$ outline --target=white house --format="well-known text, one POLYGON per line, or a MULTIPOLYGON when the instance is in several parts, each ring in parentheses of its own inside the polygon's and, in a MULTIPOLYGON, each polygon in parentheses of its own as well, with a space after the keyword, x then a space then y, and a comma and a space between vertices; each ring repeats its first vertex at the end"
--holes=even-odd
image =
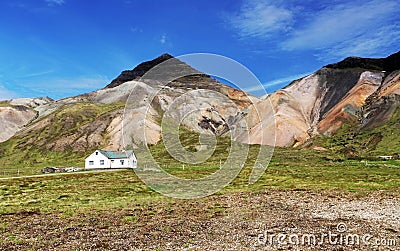
POLYGON ((380 159, 385 160, 392 160, 393 158, 393 156, 379 156, 380 159))
POLYGON ((124 151, 109 151, 97 150, 85 159, 85 169, 95 169, 118 168, 137 168, 137 160, 135 155, 132 150, 124 151))

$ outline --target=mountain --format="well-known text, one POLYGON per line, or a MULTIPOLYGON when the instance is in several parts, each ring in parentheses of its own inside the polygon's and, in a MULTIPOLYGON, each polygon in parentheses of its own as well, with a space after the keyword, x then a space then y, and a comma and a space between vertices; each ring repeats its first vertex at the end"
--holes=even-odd
POLYGON ((381 71, 392 72, 400 69, 400 53, 395 53, 385 58, 367 58, 353 57, 349 57, 340 62, 334 64, 330 64, 324 67, 326 68, 339 69, 359 68, 375 71, 381 71))
POLYGON ((124 71, 115 79, 101 90, 59 100, 52 100, 48 98, 32 99, 19 99, 0 102, 0 130, 0 159, 7 165, 12 165, 17 161, 29 165, 51 159, 58 159, 62 156, 77 156, 81 158, 87 153, 97 148, 116 150, 122 148, 122 126, 124 119, 124 109, 130 109, 125 119, 124 130, 133 132, 125 143, 134 147, 144 143, 155 144, 161 140, 161 120, 166 113, 174 121, 180 121, 182 126, 192 131, 220 136, 228 135, 230 128, 235 130, 235 140, 252 144, 275 144, 284 147, 323 147, 354 154, 367 150, 384 152, 386 148, 400 152, 399 132, 400 76, 400 51, 386 58, 372 59, 349 57, 340 62, 328 65, 314 73, 294 81, 286 87, 262 98, 257 98, 242 91, 223 84, 168 54, 164 54, 153 60, 142 63, 133 69, 124 71), (155 67, 161 63, 164 67, 160 69, 155 67), (164 86, 164 79, 168 79, 168 85, 164 86), (150 68, 152 75, 145 74, 150 68))
POLYGON ((6 141, 11 137, 18 131, 31 121, 36 118, 37 114, 36 108, 42 105, 47 104, 53 100, 47 97, 43 98, 26 98, 16 99, 12 100, 0 101, 0 116, 1 120, 0 127, 0 142, 6 141))
POLYGON ((243 109, 251 103, 249 98, 257 100, 257 98, 221 83, 207 75, 200 72, 168 54, 164 54, 156 59, 140 64, 132 70, 124 71, 119 76, 103 89, 73 97, 43 103, 33 109, 26 107, 29 112, 26 116, 22 111, 18 115, 11 115, 12 118, 4 117, 7 122, 19 117, 23 117, 3 141, 8 139, 5 145, 11 145, 12 149, 6 148, 7 152, 15 152, 30 149, 43 153, 48 152, 85 153, 97 148, 103 148, 107 150, 116 150, 122 148, 122 128, 125 105, 131 92, 134 106, 129 114, 124 130, 134 132, 131 138, 125 143, 134 147, 145 142, 155 145, 161 138, 160 120, 171 104, 178 104, 171 113, 172 117, 177 119, 183 114, 189 114, 182 122, 185 127, 195 131, 218 135, 224 134, 228 127, 228 122, 234 118, 239 111, 236 107, 243 109), (156 65, 167 61, 166 68, 161 72, 157 72, 147 79, 142 78, 146 71, 156 65), (175 79, 164 87, 159 80, 179 75, 180 71, 190 75, 175 79), (146 105, 148 100, 153 96, 148 114, 146 105), (176 99, 185 94, 185 101, 176 99))
POLYGON ((112 88, 122 84, 126 82, 134 80, 141 77, 152 68, 157 65, 165 61, 174 58, 171 55, 166 53, 152 60, 141 63, 132 70, 126 70, 122 72, 121 73, 118 77, 114 79, 111 83, 106 86, 106 88, 112 88))
POLYGON ((270 144, 276 136, 276 146, 301 146, 316 135, 333 135, 344 124, 352 123, 356 128, 364 129, 373 128, 389 120, 398 108, 400 65, 400 51, 386 58, 380 59, 369 59, 353 57, 347 58, 339 63, 328 65, 310 75, 295 81, 286 87, 273 93, 259 102, 255 106, 250 108, 243 119, 249 122, 250 132, 250 137, 244 136, 237 139, 253 144, 270 144), (253 121, 259 110, 263 111, 263 117, 261 121, 253 121), (272 133, 274 126, 276 130, 276 135, 272 133))

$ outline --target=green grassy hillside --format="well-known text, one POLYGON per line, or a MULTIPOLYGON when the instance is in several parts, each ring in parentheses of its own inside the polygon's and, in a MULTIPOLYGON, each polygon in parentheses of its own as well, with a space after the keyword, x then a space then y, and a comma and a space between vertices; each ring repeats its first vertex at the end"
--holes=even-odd
POLYGON ((355 158, 374 159, 381 155, 393 155, 397 156, 400 152, 400 109, 397 109, 390 120, 384 124, 375 128, 368 130, 360 128, 357 124, 345 124, 333 135, 329 137, 323 136, 319 136, 313 139, 314 145, 320 145, 330 150, 333 155, 343 158, 355 158))
MULTIPOLYGON (((39 174, 41 169, 47 166, 70 166, 83 167, 85 157, 97 148, 101 148, 107 145, 107 136, 105 132, 101 134, 102 143, 95 147, 87 147, 78 151, 69 146, 62 150, 56 149, 56 142, 61 139, 66 139, 72 136, 86 136, 98 127, 87 125, 105 122, 110 117, 110 113, 123 108, 123 104, 116 104, 106 105, 86 103, 77 103, 64 106, 54 113, 36 122, 35 127, 25 129, 9 140, 0 144, 0 176, 5 177, 9 176, 39 174)), ((385 124, 370 130, 360 130, 356 125, 346 124, 331 137, 320 136, 313 139, 313 144, 327 148, 328 152, 320 152, 307 149, 294 149, 276 148, 271 164, 277 173, 285 175, 286 172, 305 175, 309 177, 315 175, 321 177, 326 175, 325 179, 337 179, 344 172, 351 172, 346 163, 350 159, 367 159, 372 160, 381 155, 392 155, 400 152, 400 110, 398 109, 390 120, 385 124), (331 165, 336 168, 340 165, 340 169, 330 169, 331 165)), ((228 137, 217 137, 217 142, 214 153, 206 162, 195 164, 183 164, 170 156, 162 141, 156 145, 150 146, 150 150, 157 163, 171 173, 186 178, 198 178, 216 171, 220 168, 220 163, 224 163, 229 154, 231 142, 228 137), (182 172, 182 169, 191 170, 190 172, 182 172)), ((180 128, 180 141, 175 144, 180 144, 189 152, 196 153, 199 142, 199 134, 180 128)), ((257 158, 260 146, 250 145, 245 167, 251 168, 257 158)), ((360 161, 348 166, 364 166, 360 161)), ((139 160, 140 165, 145 165, 147 160, 139 160)), ((369 164, 383 165, 378 160, 369 164)), ((396 161, 392 163, 384 162, 384 164, 399 165, 396 161)), ((374 171, 369 167, 361 172, 374 171)))
MULTIPOLYGON (((37 122, 34 127, 28 127, 7 141, 0 144, 0 176, 15 173, 17 169, 20 174, 37 174, 43 167, 50 166, 71 166, 82 167, 84 164, 84 159, 88 153, 92 152, 96 147, 84 149, 80 151, 76 151, 68 146, 62 151, 54 149, 56 141, 73 136, 83 136, 91 132, 89 127, 87 130, 79 130, 83 127, 100 119, 108 113, 124 107, 123 104, 113 104, 109 105, 85 103, 77 103, 63 106, 60 109, 37 122)), ((106 139, 107 135, 103 133, 104 143, 102 144, 106 145, 106 139)))

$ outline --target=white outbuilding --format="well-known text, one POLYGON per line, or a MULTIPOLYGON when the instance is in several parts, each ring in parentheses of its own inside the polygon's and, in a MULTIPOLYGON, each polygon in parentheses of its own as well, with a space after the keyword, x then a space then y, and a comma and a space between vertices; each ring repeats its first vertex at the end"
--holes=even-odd
POLYGON ((132 150, 124 151, 111 151, 97 150, 85 159, 85 169, 96 169, 119 168, 137 168, 137 160, 135 155, 132 150))

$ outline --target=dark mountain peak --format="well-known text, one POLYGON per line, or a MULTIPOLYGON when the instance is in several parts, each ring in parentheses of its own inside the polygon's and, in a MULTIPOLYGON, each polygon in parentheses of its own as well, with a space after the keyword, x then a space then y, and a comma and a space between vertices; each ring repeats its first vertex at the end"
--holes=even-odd
POLYGON ((155 66, 174 57, 167 53, 165 53, 152 60, 141 63, 134 68, 135 69, 122 71, 120 75, 116 78, 109 84, 105 87, 108 88, 112 88, 120 85, 128 81, 131 81, 140 77, 141 77, 148 71, 155 66))
POLYGON ((400 51, 398 52, 393 54, 386 58, 385 60, 386 70, 390 72, 400 69, 400 51))
POLYGON ((167 53, 165 53, 161 55, 155 59, 153 60, 161 59, 159 60, 165 59, 165 60, 173 58, 173 56, 167 53))
POLYGON ((384 71, 391 72, 400 69, 400 51, 396 53, 389 56, 385 58, 369 58, 353 57, 355 56, 345 58, 343 61, 325 66, 325 68, 340 69, 359 68, 367 70, 384 71))
POLYGON ((189 87, 197 89, 201 87, 210 89, 215 88, 214 84, 219 83, 207 75, 193 68, 189 65, 174 57, 169 54, 162 54, 162 55, 152 60, 141 63, 132 70, 125 70, 115 79, 108 85, 104 88, 113 88, 129 81, 136 80, 143 77, 148 80, 163 81, 167 81, 171 86, 189 88, 189 87), (161 68, 154 68, 151 72, 151 76, 145 75, 151 68, 165 62, 161 68), (181 75, 182 77, 175 78, 181 75))

